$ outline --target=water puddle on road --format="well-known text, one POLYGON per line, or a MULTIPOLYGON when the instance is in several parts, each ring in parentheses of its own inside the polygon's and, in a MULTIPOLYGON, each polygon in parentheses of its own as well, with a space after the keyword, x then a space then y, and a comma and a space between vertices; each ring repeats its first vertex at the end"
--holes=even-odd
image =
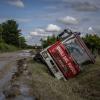
POLYGON ((12 65, 11 69, 8 71, 10 72, 8 72, 4 75, 3 76, 2 80, 1 78, 0 81, 0 90, 2 88, 4 84, 8 82, 10 79, 11 81, 11 78, 14 72, 15 74, 16 70, 17 70, 15 65, 12 65))
POLYGON ((26 85, 20 85, 20 89, 21 95, 17 96, 14 100, 36 100, 36 98, 34 96, 30 95, 30 88, 26 85))
POLYGON ((0 71, 6 64, 10 61, 0 61, 0 71))
POLYGON ((7 80, 8 82, 8 84, 6 84, 2 91, 1 93, 0 91, 0 100, 37 100, 35 97, 35 95, 34 97, 30 91, 32 90, 30 86, 27 84, 23 82, 23 79, 19 79, 23 76, 23 78, 26 71, 26 75, 27 73, 26 77, 28 75, 27 72, 28 74, 27 66, 28 68, 27 64, 27 60, 25 57, 24 59, 19 60, 18 59, 16 68, 14 67, 12 67, 16 69, 12 69, 12 74, 11 72, 7 74, 3 80, 0 80, 0 85, 6 83, 7 80))
POLYGON ((5 87, 4 83, 5 84, 7 85, 11 83, 10 82, 9 80, 11 80, 12 76, 16 69, 15 65, 14 67, 12 67, 6 75, 5 74, 1 80, 0 78, 0 100, 6 100, 5 97, 4 92, 3 94, 3 90, 5 87))

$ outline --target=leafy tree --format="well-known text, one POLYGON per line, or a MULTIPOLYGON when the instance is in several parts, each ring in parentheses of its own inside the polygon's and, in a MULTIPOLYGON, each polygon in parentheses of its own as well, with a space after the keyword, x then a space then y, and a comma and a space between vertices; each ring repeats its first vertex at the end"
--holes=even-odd
POLYGON ((47 41, 48 40, 44 40, 42 39, 40 40, 43 48, 47 47, 48 46, 47 41))
POLYGON ((2 36, 4 40, 7 44, 11 44, 17 46, 19 46, 19 36, 21 35, 20 31, 22 31, 18 29, 18 23, 17 25, 16 21, 12 20, 7 20, 6 22, 2 23, 3 33, 2 31, 2 36))
POLYGON ((22 48, 26 48, 27 46, 25 38, 22 36, 20 36, 19 39, 19 47, 22 48))
POLYGON ((97 35, 91 35, 87 34, 83 39, 86 44, 88 47, 89 48, 90 48, 92 52, 100 50, 100 37, 97 35))
POLYGON ((2 35, 3 30, 2 25, 1 23, 0 26, 0 42, 3 42, 2 35))
POLYGON ((54 35, 53 34, 50 38, 48 35, 47 40, 43 40, 43 39, 40 40, 42 44, 43 49, 44 48, 50 45, 51 45, 57 41, 57 37, 54 35))

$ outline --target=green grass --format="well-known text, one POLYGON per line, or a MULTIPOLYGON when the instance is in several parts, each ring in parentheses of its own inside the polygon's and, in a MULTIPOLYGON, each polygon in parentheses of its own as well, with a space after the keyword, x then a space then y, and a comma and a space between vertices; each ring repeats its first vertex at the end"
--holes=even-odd
POLYGON ((75 87, 74 88, 75 93, 79 94, 81 97, 86 99, 87 100, 100 100, 100 57, 97 57, 95 64, 91 64, 86 66, 84 66, 84 70, 75 78, 72 80, 70 81, 76 81, 77 83, 75 87))
POLYGON ((85 65, 83 71, 78 75, 74 78, 67 80, 69 81, 58 80, 50 75, 49 71, 48 70, 45 65, 40 64, 35 62, 29 64, 32 74, 32 84, 33 94, 38 98, 40 99, 38 100, 100 100, 100 57, 98 57, 95 64, 91 64, 86 66, 85 65))
POLYGON ((9 45, 5 43, 0 43, 0 52, 9 52, 18 50, 18 48, 12 45, 9 45))

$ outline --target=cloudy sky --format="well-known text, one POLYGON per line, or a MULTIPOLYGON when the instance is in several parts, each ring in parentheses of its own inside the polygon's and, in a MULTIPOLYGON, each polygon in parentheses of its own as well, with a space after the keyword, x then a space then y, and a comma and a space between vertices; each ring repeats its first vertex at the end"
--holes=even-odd
POLYGON ((21 28, 23 36, 27 39, 27 43, 30 44, 37 44, 41 43, 39 41, 41 37, 44 38, 48 37, 46 36, 50 36, 53 34, 57 34, 61 32, 64 28, 70 28, 76 31, 79 31, 83 33, 81 34, 96 32, 94 33, 100 34, 100 0, 0 0, 0 23, 4 22, 5 20, 12 19, 16 20, 19 24, 20 29, 21 28))

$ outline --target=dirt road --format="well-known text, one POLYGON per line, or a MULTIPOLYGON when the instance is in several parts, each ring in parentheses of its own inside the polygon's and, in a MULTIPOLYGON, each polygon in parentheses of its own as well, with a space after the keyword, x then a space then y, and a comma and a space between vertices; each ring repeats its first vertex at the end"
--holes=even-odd
POLYGON ((0 54, 0 90, 2 90, 3 85, 9 81, 12 74, 16 69, 15 70, 16 66, 15 68, 16 62, 16 60, 20 59, 21 57, 19 54, 19 52, 16 52, 12 53, 6 53, 0 54))
POLYGON ((20 91, 23 93, 20 93, 21 95, 17 97, 12 99, 13 100, 21 100, 19 99, 24 100, 26 97, 27 99, 28 100, 34 100, 33 97, 22 96, 22 95, 26 90, 26 95, 28 95, 29 89, 29 87, 24 83, 25 84, 21 83, 24 81, 24 78, 20 79, 20 76, 16 82, 14 79, 14 83, 11 82, 11 81, 13 77, 14 76, 16 78, 14 75, 17 75, 14 73, 18 73, 18 66, 20 66, 22 68, 23 65, 21 64, 22 65, 18 65, 18 63, 21 59, 25 59, 29 57, 30 57, 30 52, 29 54, 27 50, 27 52, 25 51, 17 51, 19 52, 7 53, 0 54, 0 100, 7 100, 9 99, 5 98, 5 95, 9 96, 9 92, 11 96, 10 90, 11 92, 11 89, 13 89, 13 93, 14 95, 14 91, 17 93, 15 93, 16 95, 19 90, 20 91), (17 87, 17 92, 14 90, 16 90, 15 87, 16 89, 16 85, 17 87), (17 83, 20 85, 18 85, 15 84, 17 83), (19 87, 20 86, 20 89, 19 87))

